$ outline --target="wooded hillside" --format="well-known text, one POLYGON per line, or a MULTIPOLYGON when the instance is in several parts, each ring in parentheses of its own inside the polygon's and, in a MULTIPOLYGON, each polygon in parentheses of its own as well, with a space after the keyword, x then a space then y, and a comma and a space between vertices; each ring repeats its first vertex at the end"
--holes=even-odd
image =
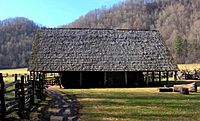
MULTIPOLYGON (((102 7, 102 8, 91 11, 87 14, 80 17, 80 18, 69 24, 63 27, 72 28, 117 28, 140 29, 146 29, 144 30, 156 29, 160 31, 167 45, 173 56, 178 63, 189 63, 200 62, 200 0, 126 0, 114 5, 110 8, 102 7)), ((28 61, 32 46, 32 42, 34 38, 35 33, 39 27, 32 21, 25 18, 9 18, 0 22, 0 68, 21 67, 28 67, 28 61)))
POLYGON ((101 9, 96 9, 81 17, 75 21, 65 26, 65 27, 80 28, 119 28, 140 29, 146 29, 144 30, 156 29, 160 31, 163 37, 173 56, 178 63, 188 63, 199 62, 200 58, 200 0, 127 0, 116 4, 109 8, 102 7, 101 9))
POLYGON ((2 68, 27 67, 30 53, 31 51, 33 38, 35 33, 39 27, 32 21, 29 20, 25 18, 23 18, 19 17, 21 18, 11 18, 1 21, 0 22, 0 68, 2 68))

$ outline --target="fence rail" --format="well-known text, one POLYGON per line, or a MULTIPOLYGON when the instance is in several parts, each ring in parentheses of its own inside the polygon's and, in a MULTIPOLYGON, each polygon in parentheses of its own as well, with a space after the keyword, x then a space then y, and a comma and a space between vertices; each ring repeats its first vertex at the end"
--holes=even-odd
POLYGON ((26 112, 31 110, 31 108, 34 104, 35 102, 35 98, 40 99, 42 99, 44 95, 44 87, 43 80, 41 75, 40 73, 38 78, 33 77, 31 80, 29 75, 22 75, 19 81, 16 73, 13 82, 6 84, 4 82, 2 73, 0 73, 0 116, 1 121, 4 121, 7 115, 11 114, 9 113, 17 112, 20 118, 25 118, 26 112))

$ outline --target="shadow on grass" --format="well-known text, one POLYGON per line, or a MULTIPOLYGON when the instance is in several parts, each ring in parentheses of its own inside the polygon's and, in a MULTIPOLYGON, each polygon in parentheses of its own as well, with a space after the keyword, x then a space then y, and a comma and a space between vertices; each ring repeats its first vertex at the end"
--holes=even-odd
POLYGON ((130 90, 130 92, 120 90, 116 91, 117 89, 114 91, 108 89, 108 92, 96 89, 98 90, 62 90, 67 94, 75 94, 82 105, 81 113, 83 120, 93 121, 100 120, 157 120, 197 120, 200 113, 200 111, 198 107, 200 98, 200 92, 194 93, 190 93, 190 95, 182 95, 178 93, 162 93, 156 92, 152 93, 148 92, 135 92, 130 90))
POLYGON ((41 115, 44 109, 44 106, 45 108, 48 104, 50 99, 51 98, 47 95, 46 94, 44 100, 39 100, 37 99, 35 104, 30 107, 30 109, 27 108, 27 110, 26 108, 24 113, 23 113, 17 111, 10 114, 6 116, 6 121, 27 121, 31 120, 29 121, 34 121, 38 120, 38 115, 41 115), (18 113, 22 113, 20 115, 23 115, 24 118, 23 119, 19 117, 18 113))

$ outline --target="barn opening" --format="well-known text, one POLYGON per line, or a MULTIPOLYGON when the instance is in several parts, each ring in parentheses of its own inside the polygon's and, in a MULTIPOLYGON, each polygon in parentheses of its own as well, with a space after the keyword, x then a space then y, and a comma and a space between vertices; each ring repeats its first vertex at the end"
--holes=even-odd
POLYGON ((145 86, 144 83, 144 76, 142 72, 102 72, 96 71, 98 72, 92 71, 78 72, 78 71, 76 72, 63 72, 61 75, 61 83, 63 87, 68 88, 80 88, 78 87, 85 88, 102 88, 106 87, 113 88, 132 87, 145 86))

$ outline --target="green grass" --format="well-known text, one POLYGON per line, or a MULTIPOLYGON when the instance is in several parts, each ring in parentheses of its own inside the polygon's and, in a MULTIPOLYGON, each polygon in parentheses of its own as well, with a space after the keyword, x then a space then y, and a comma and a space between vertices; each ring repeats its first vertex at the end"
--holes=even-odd
POLYGON ((29 74, 29 71, 28 73, 27 68, 17 68, 15 69, 0 69, 0 73, 3 73, 3 75, 7 75, 8 73, 8 75, 17 74, 29 74))
POLYGON ((3 79, 6 85, 8 83, 14 82, 14 77, 7 76, 9 77, 4 77, 3 79))
POLYGON ((194 93, 189 94, 191 95, 182 95, 178 93, 159 93, 156 88, 136 88, 132 89, 60 89, 68 95, 76 95, 81 104, 80 115, 81 115, 80 120, 87 121, 189 121, 196 121, 200 120, 199 117, 200 112, 199 108, 200 100, 200 92, 194 93))

